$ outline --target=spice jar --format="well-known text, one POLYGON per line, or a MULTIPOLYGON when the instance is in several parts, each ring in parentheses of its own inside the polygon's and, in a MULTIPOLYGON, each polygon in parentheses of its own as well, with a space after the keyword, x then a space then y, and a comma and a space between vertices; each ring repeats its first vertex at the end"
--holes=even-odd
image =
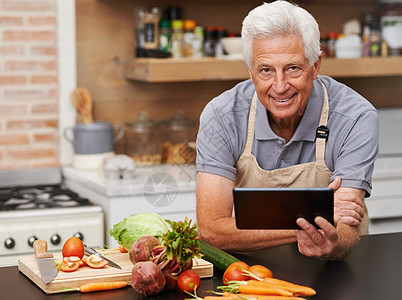
POLYGON ((126 123, 126 152, 134 161, 137 166, 146 166, 159 165, 162 161, 161 146, 161 142, 159 134, 159 123, 153 121, 149 119, 148 113, 144 111, 140 111, 136 121, 131 123, 126 123))
POLYGON ((381 33, 382 37, 386 42, 389 48, 389 53, 391 56, 398 55, 402 55, 402 29, 401 31, 402 23, 402 0, 380 0, 379 3, 378 14, 380 18, 381 26, 381 33))
POLYGON ((196 154, 195 149, 195 120, 190 120, 186 118, 182 110, 177 110, 173 115, 171 119, 165 122, 165 133, 166 138, 163 144, 163 162, 170 164, 183 164, 194 163, 196 154))

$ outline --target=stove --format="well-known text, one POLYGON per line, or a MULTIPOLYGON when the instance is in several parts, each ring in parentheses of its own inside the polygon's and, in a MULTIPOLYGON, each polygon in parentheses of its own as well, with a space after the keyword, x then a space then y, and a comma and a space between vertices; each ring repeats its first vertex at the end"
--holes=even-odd
POLYGON ((66 187, 63 183, 60 169, 31 169, 27 170, 8 170, 0 171, 0 266, 6 266, 17 265, 19 257, 33 255, 33 242, 37 239, 47 240, 49 252, 60 252, 64 243, 69 237, 76 236, 80 238, 89 246, 98 248, 104 246, 104 215, 101 207, 66 187))
POLYGON ((61 184, 54 185, 44 185, 24 186, 8 187, 0 188, 0 211, 18 210, 39 209, 50 208, 69 207, 86 206, 91 205, 88 199, 80 197, 78 194, 70 190, 65 186, 61 184))

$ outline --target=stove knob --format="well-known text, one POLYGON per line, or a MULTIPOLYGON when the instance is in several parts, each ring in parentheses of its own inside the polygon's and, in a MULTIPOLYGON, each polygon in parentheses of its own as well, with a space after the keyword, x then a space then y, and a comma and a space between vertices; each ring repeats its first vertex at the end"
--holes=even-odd
POLYGON ((34 236, 30 236, 28 239, 28 244, 30 247, 34 247, 33 246, 34 241, 38 239, 37 237, 33 235, 34 236))
POLYGON ((82 241, 83 241, 84 237, 82 233, 81 232, 77 232, 72 236, 77 237, 82 241))
POLYGON ((60 235, 56 234, 53 234, 50 239, 50 241, 53 245, 57 245, 60 244, 61 240, 61 239, 60 235))
POLYGON ((8 249, 12 249, 15 245, 15 240, 12 238, 7 238, 4 243, 5 247, 8 249))

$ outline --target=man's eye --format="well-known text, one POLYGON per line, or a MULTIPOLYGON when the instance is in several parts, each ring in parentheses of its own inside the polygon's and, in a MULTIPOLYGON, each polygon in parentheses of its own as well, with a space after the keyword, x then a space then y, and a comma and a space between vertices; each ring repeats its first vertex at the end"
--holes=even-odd
POLYGON ((297 66, 292 66, 288 68, 290 69, 288 70, 293 71, 298 71, 300 68, 297 66))

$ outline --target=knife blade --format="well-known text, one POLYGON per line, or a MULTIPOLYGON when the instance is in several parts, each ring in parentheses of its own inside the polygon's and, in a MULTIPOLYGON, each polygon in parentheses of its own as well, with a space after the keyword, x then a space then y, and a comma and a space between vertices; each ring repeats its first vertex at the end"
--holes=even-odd
POLYGON ((107 258, 94 249, 84 244, 85 253, 89 255, 95 255, 105 260, 109 263, 109 265, 113 267, 121 270, 122 268, 117 264, 111 260, 107 258))
POLYGON ((52 254, 47 252, 47 242, 44 240, 35 240, 33 244, 34 251, 38 266, 41 277, 44 283, 47 284, 53 280, 57 276, 58 272, 58 267, 52 254))

